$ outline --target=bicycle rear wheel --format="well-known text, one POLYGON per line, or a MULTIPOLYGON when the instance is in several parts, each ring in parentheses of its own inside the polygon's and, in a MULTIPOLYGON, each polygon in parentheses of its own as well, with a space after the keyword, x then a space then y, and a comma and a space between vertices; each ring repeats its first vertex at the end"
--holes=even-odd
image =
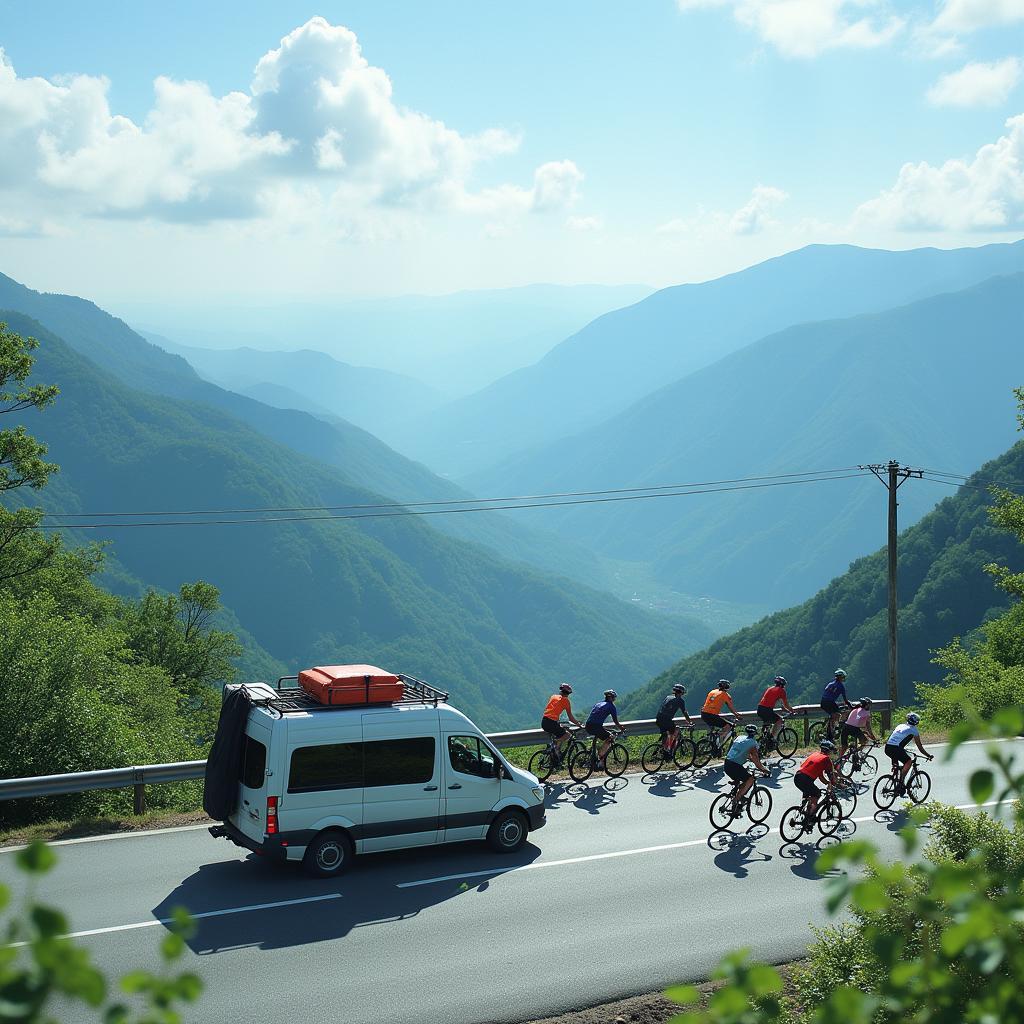
POLYGON ((801 806, 792 806, 785 811, 780 822, 780 834, 783 840, 788 843, 797 843, 804 834, 804 814, 801 806))
POLYGON ((695 750, 693 764, 696 768, 701 768, 707 765, 711 759, 713 752, 712 744, 709 738, 704 737, 695 744, 695 750))
POLYGON ((931 779, 929 773, 919 770, 912 772, 907 785, 907 793, 914 804, 921 804, 926 800, 930 792, 931 786, 931 779))
POLYGON ((822 836, 831 836, 839 829, 844 816, 843 811, 838 800, 833 797, 826 797, 819 805, 816 818, 816 823, 822 836))
POLYGON ((771 792, 763 786, 756 785, 750 790, 747 806, 747 814, 751 822, 755 824, 763 823, 767 819, 771 812, 773 802, 771 792))
POLYGON ((887 774, 880 777, 876 782, 873 791, 873 800, 880 810, 890 809, 895 800, 897 793, 897 780, 893 775, 887 774))
POLYGON ((719 752, 719 756, 724 760, 730 749, 735 738, 735 732, 731 732, 721 744, 719 752))
POLYGON ((794 756, 799 744, 799 740, 796 731, 788 727, 784 727, 780 732, 775 742, 775 747, 781 758, 789 758, 794 756))
POLYGON ((532 773, 541 782, 547 781, 554 769, 554 765, 552 759, 551 751, 547 749, 536 751, 531 757, 528 764, 528 771, 532 773))
POLYGON ((573 755, 569 764, 569 773, 573 780, 577 782, 583 782, 589 779, 594 769, 593 760, 590 749, 586 747, 580 747, 573 755))
POLYGON ((810 744, 817 746, 826 737, 827 731, 827 722, 824 720, 818 720, 809 729, 810 744))
POLYGON ((731 794, 719 794, 712 803, 709 810, 709 817, 712 827, 717 830, 727 829, 733 821, 731 794))
POLYGON ((626 770, 629 763, 629 754, 627 748, 623 745, 617 742, 612 745, 607 754, 605 760, 605 769, 608 776, 613 777, 620 777, 626 770))
POLYGON ((862 757, 860 769, 862 775, 868 776, 876 774, 878 769, 878 763, 877 759, 874 755, 868 754, 862 757))
POLYGON ((696 748, 693 740, 688 737, 680 737, 673 754, 673 759, 676 766, 680 771, 686 771, 694 766, 696 754, 696 748))
POLYGON ((849 753, 840 759, 836 766, 839 774, 846 779, 851 779, 854 772, 853 756, 849 753))
POLYGON ((643 752, 641 761, 644 771, 650 774, 656 773, 661 770, 665 762, 665 753, 663 745, 659 740, 648 745, 643 752))

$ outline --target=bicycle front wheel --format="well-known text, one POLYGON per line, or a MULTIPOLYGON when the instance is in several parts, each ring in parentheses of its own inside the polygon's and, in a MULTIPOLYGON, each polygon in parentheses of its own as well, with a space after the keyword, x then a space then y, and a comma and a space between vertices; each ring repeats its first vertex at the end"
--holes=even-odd
POLYGON ((804 814, 801 806, 792 806, 785 811, 780 822, 780 834, 783 840, 788 843, 798 843, 804 833, 804 814))
POLYGON ((613 777, 620 777, 626 770, 629 763, 629 753, 625 746, 619 743, 614 743, 608 751, 605 761, 605 769, 608 776, 613 777))
POLYGON ((528 765, 528 771, 534 775, 541 782, 545 782, 551 775, 554 769, 554 766, 550 750, 545 749, 535 752, 530 759, 528 765))
POLYGON ((728 828, 733 821, 732 806, 732 797, 728 794, 719 794, 711 804, 709 812, 710 823, 715 830, 723 830, 728 828))
POLYGON ((573 754, 569 764, 569 773, 572 779, 577 782, 584 782, 589 779, 594 770, 593 759, 589 748, 582 747, 573 754))
POLYGON ((770 814, 773 802, 771 792, 763 786, 756 785, 750 790, 747 806, 747 813, 751 822, 755 824, 763 823, 770 814))
POLYGON ((926 800, 930 792, 931 786, 931 779, 929 773, 918 770, 913 772, 908 780, 907 791, 908 795, 913 803, 920 804, 926 800))
POLYGON ((662 743, 658 741, 647 746, 643 752, 641 761, 644 771, 650 774, 660 771, 665 762, 665 751, 662 743))
POLYGON ((839 828, 844 817, 840 802, 833 797, 829 797, 822 801, 818 809, 816 821, 819 830, 822 836, 829 836, 834 834, 839 828))
POLYGON ((784 727, 780 732, 775 743, 776 749, 781 758, 789 758, 794 756, 799 744, 799 740, 796 731, 788 727, 784 727))
POLYGON ((897 793, 897 780, 893 775, 887 774, 880 777, 876 782, 873 791, 873 800, 880 810, 890 809, 895 800, 897 793))
POLYGON ((706 737, 696 742, 693 763, 696 768, 701 768, 707 765, 711 759, 713 752, 713 747, 710 739, 706 737))
POLYGON ((693 740, 687 737, 680 737, 673 754, 673 759, 677 768, 681 771, 685 771, 693 767, 696 755, 696 748, 693 740))

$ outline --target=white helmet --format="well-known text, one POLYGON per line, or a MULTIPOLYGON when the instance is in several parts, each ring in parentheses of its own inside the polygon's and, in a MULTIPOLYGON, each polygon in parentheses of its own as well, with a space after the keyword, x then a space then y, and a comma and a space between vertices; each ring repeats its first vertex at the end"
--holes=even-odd
POLYGON ((913 726, 917 726, 920 721, 920 716, 916 713, 912 712, 907 715, 907 723, 913 726))

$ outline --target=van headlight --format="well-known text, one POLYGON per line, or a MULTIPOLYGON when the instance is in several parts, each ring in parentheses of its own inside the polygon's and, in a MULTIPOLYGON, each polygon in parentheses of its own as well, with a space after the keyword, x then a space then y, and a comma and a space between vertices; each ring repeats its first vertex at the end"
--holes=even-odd
POLYGON ((532 787, 532 792, 536 798, 538 802, 543 802, 544 798, 545 792, 544 788, 540 786, 532 787))

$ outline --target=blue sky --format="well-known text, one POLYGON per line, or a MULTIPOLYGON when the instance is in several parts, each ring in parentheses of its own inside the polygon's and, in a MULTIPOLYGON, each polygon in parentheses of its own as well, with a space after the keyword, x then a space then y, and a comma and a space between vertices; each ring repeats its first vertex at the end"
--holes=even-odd
POLYGON ((521 0, 515 4, 448 2, 86 4, 37 1, 31 5, 0 2, 0 41, 9 67, 0 84, 0 269, 37 287, 84 292, 110 302, 123 291, 158 303, 183 290, 192 295, 365 295, 509 286, 540 280, 671 283, 713 276, 814 240, 887 246, 980 244, 1024 235, 1024 124, 1006 124, 1024 111, 1024 0, 971 0, 892 5, 881 0, 521 0), (268 63, 264 86, 253 86, 256 64, 290 34, 293 41, 268 63), (341 75, 355 60, 363 80, 342 100, 341 75), (153 83, 160 75, 173 84, 158 97, 153 83))

